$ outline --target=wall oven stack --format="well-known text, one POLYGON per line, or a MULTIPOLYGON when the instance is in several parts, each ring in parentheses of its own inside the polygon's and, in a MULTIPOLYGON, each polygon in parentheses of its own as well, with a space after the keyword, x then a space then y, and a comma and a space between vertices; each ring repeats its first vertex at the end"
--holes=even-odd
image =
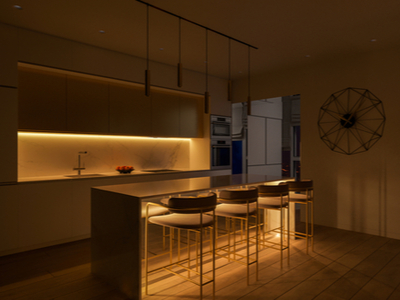
POLYGON ((231 131, 231 117, 228 117, 212 115, 211 120, 211 169, 231 169, 232 154, 231 131))

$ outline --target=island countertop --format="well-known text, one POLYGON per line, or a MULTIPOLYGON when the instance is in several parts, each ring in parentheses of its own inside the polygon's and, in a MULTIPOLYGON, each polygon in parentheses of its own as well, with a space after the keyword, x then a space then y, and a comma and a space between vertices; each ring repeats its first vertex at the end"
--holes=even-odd
POLYGON ((255 185, 270 182, 281 181, 290 179, 278 176, 251 174, 236 174, 232 175, 227 175, 204 177, 191 178, 167 180, 148 182, 144 182, 128 184, 124 184, 104 186, 93 188, 105 191, 132 196, 144 199, 158 196, 162 196, 192 192, 220 189, 235 186, 254 184, 255 185))
POLYGON ((91 266, 93 274, 102 278, 110 284, 114 286, 131 299, 141 299, 142 288, 141 284, 142 252, 142 228, 144 220, 142 213, 142 201, 158 201, 160 197, 194 192, 214 190, 245 185, 256 185, 291 180, 283 177, 251 174, 235 174, 206 177, 202 177, 144 182, 92 187, 91 192, 91 266))

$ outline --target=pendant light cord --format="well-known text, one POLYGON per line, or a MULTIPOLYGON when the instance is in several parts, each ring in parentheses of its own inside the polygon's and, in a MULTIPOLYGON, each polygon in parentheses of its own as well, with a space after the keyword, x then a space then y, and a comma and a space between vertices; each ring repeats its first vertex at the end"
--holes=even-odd
POLYGON ((250 77, 251 79, 250 72, 250 47, 248 47, 248 96, 250 99, 250 81, 251 83, 250 77))
POLYGON ((146 61, 147 71, 149 68, 149 5, 147 5, 147 12, 146 29, 146 34, 147 32, 146 36, 147 42, 146 45, 147 43, 146 57, 147 55, 146 61))
POLYGON ((228 52, 228 79, 230 82, 231 78, 231 40, 229 37, 228 52))
POLYGON ((206 61, 205 59, 206 67, 206 92, 208 92, 208 29, 206 29, 206 61))
POLYGON ((179 63, 183 62, 181 60, 181 36, 182 33, 181 32, 181 18, 179 18, 179 63))

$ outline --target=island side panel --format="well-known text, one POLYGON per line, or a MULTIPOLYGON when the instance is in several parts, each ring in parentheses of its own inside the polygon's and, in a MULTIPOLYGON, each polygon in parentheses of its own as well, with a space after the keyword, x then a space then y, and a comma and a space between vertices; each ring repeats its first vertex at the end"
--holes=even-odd
POLYGON ((137 197, 115 193, 94 188, 91 188, 91 259, 92 263, 91 266, 93 274, 100 277, 117 288, 131 299, 141 299, 141 249, 140 245, 141 237, 141 200, 137 197))

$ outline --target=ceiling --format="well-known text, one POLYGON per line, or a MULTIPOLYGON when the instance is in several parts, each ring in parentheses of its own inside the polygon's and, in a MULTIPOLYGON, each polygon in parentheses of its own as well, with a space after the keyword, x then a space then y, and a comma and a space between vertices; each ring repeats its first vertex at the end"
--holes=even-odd
MULTIPOLYGON (((250 50, 251 74, 255 73, 330 60, 342 55, 354 55, 400 45, 400 0, 394 0, 211 0, 144 0, 155 6, 259 48, 250 50)), ((146 57, 146 5, 134 0, 0 0, 0 22, 37 31, 135 56, 146 57), (23 9, 17 9, 13 5, 20 5, 23 9)), ((155 9, 149 8, 149 60, 175 65, 179 59, 179 22, 177 18, 155 9)), ((206 30, 182 20, 181 58, 184 68, 204 72, 206 67, 206 30)), ((227 79, 229 72, 229 39, 209 31, 208 36, 208 73, 227 79)), ((248 46, 231 41, 231 58, 230 71, 232 78, 248 75, 248 46)))

